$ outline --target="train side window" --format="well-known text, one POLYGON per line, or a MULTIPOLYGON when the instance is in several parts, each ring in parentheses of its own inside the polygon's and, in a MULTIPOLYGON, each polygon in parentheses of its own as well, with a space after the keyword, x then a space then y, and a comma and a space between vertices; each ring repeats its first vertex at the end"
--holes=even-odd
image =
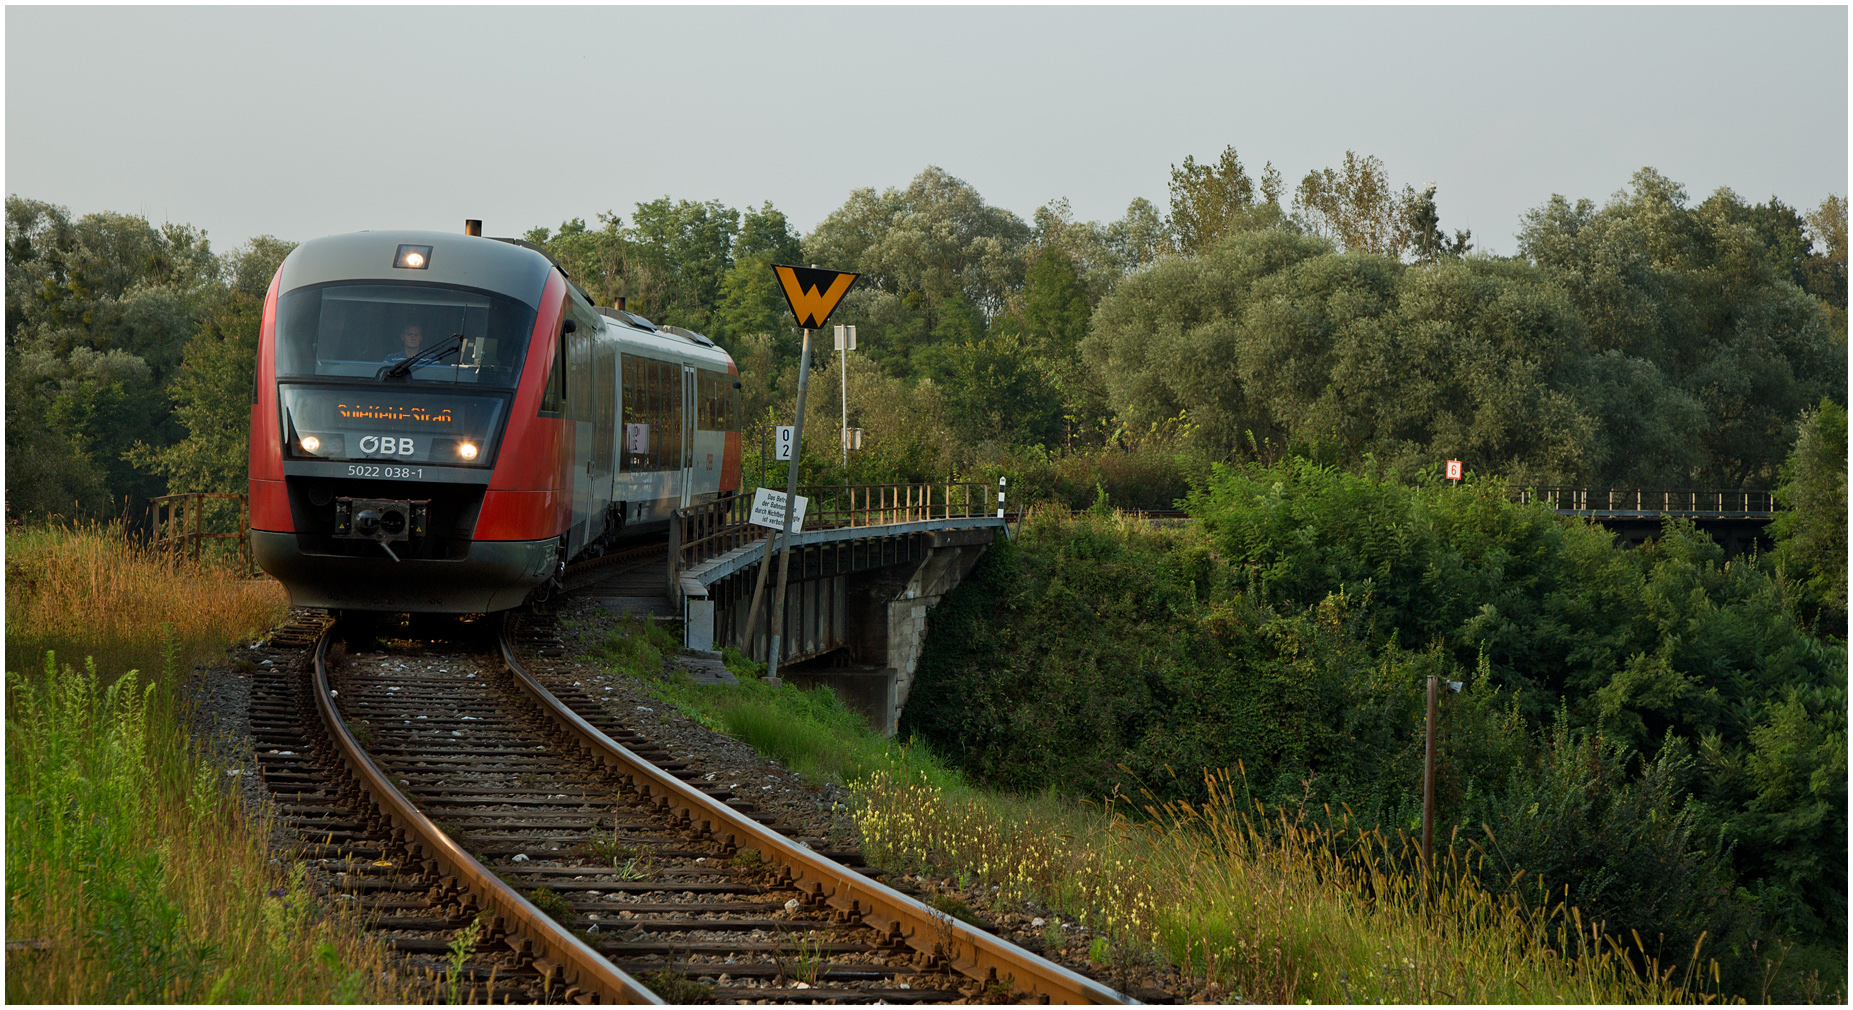
POLYGON ((647 471, 666 469, 674 421, 669 416, 669 390, 666 385, 667 365, 652 358, 626 354, 621 357, 623 392, 622 406, 625 471, 647 471))
POLYGON ((680 368, 668 362, 658 361, 656 365, 661 407, 658 429, 662 437, 658 443, 657 469, 679 469, 682 448, 681 441, 682 422, 681 417, 681 381, 680 368))
POLYGON ((621 385, 622 389, 621 410, 624 427, 621 446, 624 472, 644 469, 641 456, 636 450, 635 440, 636 426, 643 423, 640 385, 638 372, 640 361, 633 355, 623 353, 620 357, 621 385))
POLYGON ((615 346, 607 339, 595 339, 593 349, 594 377, 597 405, 595 424, 593 461, 595 472, 606 473, 614 468, 614 436, 617 423, 616 402, 617 387, 615 346))
POLYGON ((592 343, 594 334, 582 324, 566 337, 568 367, 566 371, 566 415, 574 421, 594 421, 592 387, 593 376, 592 343))
POLYGON ((549 366, 549 370, 543 389, 543 395, 538 411, 539 416, 560 417, 564 413, 566 394, 566 338, 564 332, 556 339, 556 352, 549 366))

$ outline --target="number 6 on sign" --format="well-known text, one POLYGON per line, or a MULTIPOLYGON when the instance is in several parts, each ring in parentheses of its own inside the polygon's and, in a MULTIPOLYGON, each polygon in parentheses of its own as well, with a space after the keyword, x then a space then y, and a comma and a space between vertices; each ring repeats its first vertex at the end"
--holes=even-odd
POLYGON ((1446 463, 1446 478, 1452 480, 1460 480, 1462 477, 1462 462, 1458 460, 1448 460, 1446 463))
POLYGON ((794 426, 780 425, 775 427, 775 460, 788 461, 793 458, 792 445, 793 447, 794 426))

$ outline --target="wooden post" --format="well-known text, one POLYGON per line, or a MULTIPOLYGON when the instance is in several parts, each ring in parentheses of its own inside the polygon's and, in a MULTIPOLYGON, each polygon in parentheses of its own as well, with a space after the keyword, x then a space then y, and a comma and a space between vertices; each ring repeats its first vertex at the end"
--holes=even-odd
POLYGON ((767 578, 772 566, 774 550, 777 539, 777 531, 768 529, 765 539, 765 550, 756 580, 754 591, 749 609, 747 624, 742 642, 742 649, 750 654, 755 633, 758 628, 767 578))
POLYGON ((1430 873, 1433 863, 1433 830, 1436 744, 1438 705, 1438 678, 1432 675, 1427 678, 1426 748, 1424 770, 1424 790, 1422 824, 1422 861, 1424 874, 1430 873))

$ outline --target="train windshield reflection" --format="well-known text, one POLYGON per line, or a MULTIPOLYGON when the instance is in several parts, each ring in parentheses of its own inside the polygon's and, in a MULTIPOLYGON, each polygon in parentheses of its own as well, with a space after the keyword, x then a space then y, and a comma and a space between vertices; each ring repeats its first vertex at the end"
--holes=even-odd
POLYGON ((330 377, 458 384, 510 388, 518 382, 535 310, 515 299, 489 292, 432 284, 348 282, 297 288, 280 297, 277 320, 277 365, 279 378, 330 377))

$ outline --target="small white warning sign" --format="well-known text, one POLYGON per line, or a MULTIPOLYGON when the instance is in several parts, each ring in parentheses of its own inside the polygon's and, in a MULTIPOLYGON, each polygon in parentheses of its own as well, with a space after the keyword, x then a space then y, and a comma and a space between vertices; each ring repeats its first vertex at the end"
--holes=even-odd
MULTIPOLYGON (((782 531, 785 527, 786 493, 761 487, 756 493, 748 523, 782 531)), ((808 500, 805 496, 796 496, 792 508, 792 530, 801 529, 808 500)))

